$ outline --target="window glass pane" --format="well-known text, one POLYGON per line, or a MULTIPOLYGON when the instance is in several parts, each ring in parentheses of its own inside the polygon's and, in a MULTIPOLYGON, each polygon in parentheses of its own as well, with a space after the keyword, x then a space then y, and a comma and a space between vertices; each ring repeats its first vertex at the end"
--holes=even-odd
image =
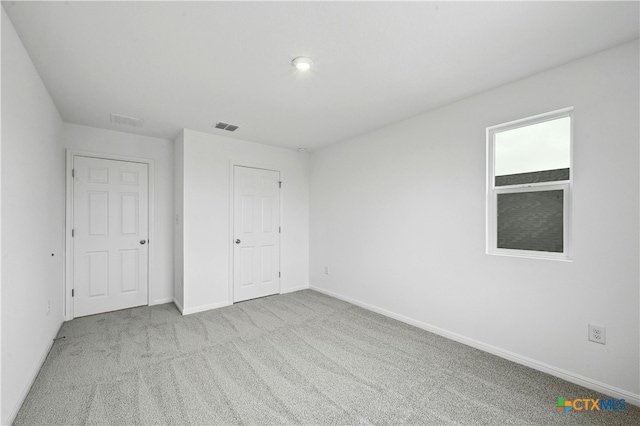
POLYGON ((563 200, 564 194, 563 190, 524 192, 497 194, 497 248, 527 250, 562 253, 564 248, 563 239, 564 205, 563 200))
POLYGON ((568 180, 570 163, 570 116, 552 120, 495 133, 495 186, 562 180, 568 180))

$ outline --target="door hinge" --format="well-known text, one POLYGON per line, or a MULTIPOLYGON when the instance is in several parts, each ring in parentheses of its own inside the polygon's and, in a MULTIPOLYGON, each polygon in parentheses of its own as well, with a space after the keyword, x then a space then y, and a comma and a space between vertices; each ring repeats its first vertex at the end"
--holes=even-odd
POLYGON ((281 233, 281 227, 279 227, 279 233, 281 233))
POLYGON ((279 183, 279 188, 283 187, 282 186, 282 181, 277 182, 279 183))
POLYGON ((74 297, 74 289, 72 289, 72 297, 74 297))
POLYGON ((72 169, 72 177, 75 177, 75 169, 72 169))
POLYGON ((76 230, 72 229, 72 236, 73 238, 75 233, 73 232, 76 230))
POLYGON ((281 276, 281 272, 279 272, 279 279, 281 276))

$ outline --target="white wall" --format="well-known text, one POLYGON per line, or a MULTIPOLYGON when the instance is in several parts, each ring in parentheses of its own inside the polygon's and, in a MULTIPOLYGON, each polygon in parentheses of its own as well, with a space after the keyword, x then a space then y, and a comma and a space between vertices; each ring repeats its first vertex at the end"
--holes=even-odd
POLYGON ((4 10, 2 8, 2 58, 2 305, 2 416, 1 423, 10 425, 28 391, 63 321, 63 303, 62 296, 64 240, 64 152, 59 139, 62 122, 59 114, 4 10))
POLYGON ((184 262, 184 240, 183 236, 184 226, 183 227, 184 205, 184 132, 180 132, 178 136, 174 141, 174 302, 180 311, 184 312, 184 288, 183 284, 184 262))
MULTIPOLYGON (((519 81, 311 154, 310 200, 310 286, 518 361, 640 404, 639 310, 639 94, 638 45, 636 41, 519 81), (573 223, 574 261, 568 262, 485 255, 485 127, 570 106, 575 106, 573 223), (607 345, 587 342, 587 323, 607 326, 607 345), (324 265, 330 266, 330 275, 324 274, 324 265)), ((482 70, 469 70, 469 78, 482 70)))
POLYGON ((174 300, 173 265, 173 141, 65 123, 62 126, 61 140, 65 149, 77 150, 130 157, 149 159, 154 161, 154 228, 150 234, 150 243, 153 247, 150 256, 150 269, 149 296, 150 304, 166 303, 174 300))
POLYGON ((183 135, 183 175, 184 279, 184 313, 190 313, 231 304, 229 263, 231 242, 230 215, 230 173, 232 161, 256 164, 280 170, 283 183, 281 254, 281 293, 308 287, 308 155, 292 151, 185 129, 183 135))

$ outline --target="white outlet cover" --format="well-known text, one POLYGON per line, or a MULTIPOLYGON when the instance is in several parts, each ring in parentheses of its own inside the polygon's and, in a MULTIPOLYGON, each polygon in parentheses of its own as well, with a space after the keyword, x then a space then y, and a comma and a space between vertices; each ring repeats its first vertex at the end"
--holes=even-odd
POLYGON ((597 343, 602 344, 606 344, 606 327, 592 324, 588 324, 588 340, 597 343))

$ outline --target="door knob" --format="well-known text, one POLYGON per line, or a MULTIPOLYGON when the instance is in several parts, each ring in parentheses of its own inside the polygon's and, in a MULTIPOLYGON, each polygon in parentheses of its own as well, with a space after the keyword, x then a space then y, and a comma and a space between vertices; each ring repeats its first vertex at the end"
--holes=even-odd
POLYGON ((144 245, 146 242, 146 240, 140 240, 140 244, 144 245))
POLYGON ((235 242, 236 244, 240 244, 241 242, 241 240, 240 239, 236 239, 235 242))

